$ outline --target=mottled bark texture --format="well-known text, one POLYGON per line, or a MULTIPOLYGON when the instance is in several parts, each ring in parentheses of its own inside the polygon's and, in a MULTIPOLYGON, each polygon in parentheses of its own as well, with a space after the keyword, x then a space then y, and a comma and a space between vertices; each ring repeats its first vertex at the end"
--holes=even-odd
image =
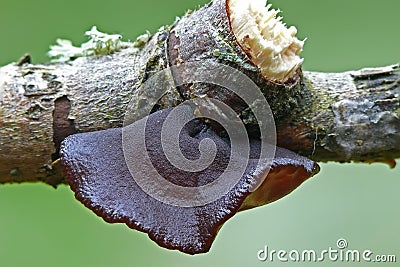
MULTIPOLYGON (((279 146, 284 147, 318 161, 379 161, 400 158, 400 70, 398 65, 389 67, 342 73, 298 72, 296 76, 283 84, 272 83, 260 75, 259 70, 254 66, 238 44, 231 31, 224 0, 217 0, 194 12, 186 15, 169 27, 163 27, 147 42, 138 47, 129 47, 111 55, 95 57, 82 57, 66 63, 37 65, 30 64, 25 60, 17 64, 11 64, 0 68, 0 183, 41 181, 55 186, 64 180, 57 162, 59 144, 68 135, 80 132, 88 132, 122 126, 124 114, 132 97, 141 98, 136 92, 138 87, 154 73, 170 65, 196 60, 205 60, 227 64, 244 72, 259 86, 269 103, 276 119, 279 146)), ((159 109, 175 105, 185 100, 205 93, 226 102, 232 102, 232 97, 227 90, 195 84, 180 88, 166 95, 160 102, 159 109)), ((241 116, 250 129, 255 126, 251 115, 246 108, 239 109, 241 116)))

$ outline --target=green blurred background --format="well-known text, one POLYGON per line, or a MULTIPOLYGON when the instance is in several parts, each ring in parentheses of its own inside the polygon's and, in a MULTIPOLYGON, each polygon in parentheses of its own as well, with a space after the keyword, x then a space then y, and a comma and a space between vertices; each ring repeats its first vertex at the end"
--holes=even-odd
MULTIPOLYGON (((400 263, 400 166, 393 170, 383 164, 330 164, 323 164, 321 173, 307 182, 289 196, 270 205, 239 214, 225 224, 218 236, 210 252, 204 255, 190 256, 158 247, 145 234, 131 230, 123 225, 109 225, 75 200, 72 193, 67 186, 61 186, 56 190, 43 184, 0 185, 0 266, 41 266, 99 267, 109 266, 280 266, 279 262, 258 262, 256 253, 266 245, 273 249, 310 249, 321 250, 336 246, 337 239, 346 238, 350 249, 369 249, 378 254, 395 254, 400 263)), ((63 1, 57 0, 18 0, 10 1, 0 0, 0 66, 15 61, 26 52, 31 53, 34 62, 45 62, 47 49, 58 38, 69 38, 77 45, 87 39, 82 34, 94 24, 102 31, 122 34, 125 39, 133 39, 146 30, 153 32, 161 25, 171 23, 186 10, 208 2, 204 0, 181 1, 177 0, 130 1, 76 0, 63 1)), ((301 38, 308 38, 302 55, 305 59, 304 70, 342 71, 370 66, 378 66, 392 64, 400 61, 400 40, 399 25, 400 1, 345 0, 325 1, 274 0, 269 2, 281 9, 286 22, 297 27, 301 38)), ((314 266, 364 266, 364 264, 326 262, 314 266)), ((284 265, 299 266, 309 266, 313 264, 292 262, 284 265)), ((377 264, 371 263, 367 266, 398 266, 398 264, 377 264)))

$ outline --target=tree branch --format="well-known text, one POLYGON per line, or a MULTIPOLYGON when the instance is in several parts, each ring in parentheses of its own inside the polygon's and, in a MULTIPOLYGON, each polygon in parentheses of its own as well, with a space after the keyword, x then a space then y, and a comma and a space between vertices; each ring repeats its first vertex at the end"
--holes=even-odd
MULTIPOLYGON (((113 128, 122 126, 124 114, 132 97, 138 97, 135 90, 154 73, 180 60, 207 59, 232 65, 248 74, 261 88, 271 106, 277 123, 278 145, 294 151, 318 161, 382 161, 400 157, 400 72, 399 65, 341 73, 298 72, 299 78, 292 86, 277 86, 259 78, 260 74, 237 43, 228 23, 220 1, 185 16, 172 27, 162 28, 146 43, 139 47, 131 46, 113 54, 105 56, 81 57, 67 63, 37 65, 27 64, 11 64, 0 68, 0 183, 42 181, 54 186, 64 181, 57 159, 60 142, 70 134, 113 128), (185 43, 191 41, 176 35, 181 29, 191 30, 188 34, 197 35, 197 42, 185 43), (187 48, 191 53, 182 54, 171 49, 179 46, 187 48)), ((172 93, 163 99, 160 108, 173 106, 185 99, 185 94, 172 93)))

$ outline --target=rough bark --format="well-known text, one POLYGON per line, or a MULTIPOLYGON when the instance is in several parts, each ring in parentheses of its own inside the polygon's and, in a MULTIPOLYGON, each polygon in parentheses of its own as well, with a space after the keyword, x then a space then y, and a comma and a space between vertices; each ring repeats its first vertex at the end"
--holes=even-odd
POLYGON ((0 181, 7 182, 42 181, 54 185, 58 184, 62 179, 61 173, 55 160, 57 149, 55 144, 68 135, 77 132, 91 131, 121 126, 124 105, 129 101, 131 89, 136 77, 129 74, 133 70, 125 66, 133 66, 131 57, 124 57, 123 54, 129 51, 124 51, 114 57, 90 58, 82 58, 77 60, 71 65, 67 64, 53 65, 27 65, 19 67, 12 64, 2 68, 2 86, 4 91, 0 109, 0 181))
MULTIPOLYGON (((242 51, 230 30, 222 1, 216 1, 200 10, 186 16, 172 26, 160 29, 149 41, 138 48, 130 47, 108 56, 92 57, 82 57, 64 64, 53 64, 35 65, 22 62, 5 66, 0 69, 0 183, 42 181, 54 186, 64 181, 57 161, 59 144, 65 137, 73 133, 94 131, 122 126, 124 114, 132 97, 140 98, 134 92, 153 73, 172 64, 193 60, 210 60, 230 65, 245 72, 260 86, 272 109, 276 120, 279 145, 319 161, 379 161, 400 157, 400 70, 398 65, 360 71, 337 73, 299 72, 299 79, 284 85, 273 84, 261 78, 259 72, 242 51), (196 36, 194 40, 184 36, 196 36)), ((183 87, 162 98, 160 108, 172 106, 197 94, 186 94, 183 87)), ((218 90, 211 93, 218 98, 218 90)), ((250 118, 248 125, 253 125, 250 118)))

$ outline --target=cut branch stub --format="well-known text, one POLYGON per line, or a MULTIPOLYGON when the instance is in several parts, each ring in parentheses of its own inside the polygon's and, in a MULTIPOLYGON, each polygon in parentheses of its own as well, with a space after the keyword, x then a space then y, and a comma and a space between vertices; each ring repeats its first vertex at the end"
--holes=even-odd
MULTIPOLYGON (((318 165, 310 160, 285 149, 277 148, 271 168, 259 164, 258 155, 259 142, 251 139, 250 154, 245 172, 235 186, 226 194, 211 203, 200 206, 186 207, 170 205, 156 199, 146 193, 136 182, 129 170, 124 156, 122 138, 122 128, 101 131, 70 136, 62 143, 61 158, 66 178, 75 194, 76 198, 106 221, 112 223, 126 223, 129 227, 146 233, 161 246, 170 249, 176 249, 189 254, 203 253, 208 251, 220 227, 237 212, 272 202, 289 193, 319 170, 318 165), (251 191, 258 177, 266 174, 270 168, 269 173, 257 190, 251 191)), ((221 137, 200 120, 193 120, 183 128, 179 137, 180 149, 185 156, 192 160, 199 157, 199 147, 201 140, 208 138, 212 140, 217 148, 215 159, 206 169, 196 172, 183 171, 170 164, 164 154, 160 140, 162 125, 171 110, 167 109, 154 113, 147 118, 146 131, 146 144, 148 155, 136 155, 136 157, 150 157, 153 168, 168 182, 184 187, 198 187, 215 181, 225 169, 230 157, 230 139, 221 137)), ((143 119, 128 126, 133 134, 141 129, 138 124, 142 123, 143 119)), ((147 175, 141 168, 137 172, 147 175)), ((153 178, 145 176, 150 180, 153 178)))
POLYGON ((271 9, 271 4, 265 6, 265 0, 227 0, 227 10, 232 32, 233 32, 240 47, 245 51, 252 63, 258 67, 263 77, 268 80, 279 84, 283 84, 290 80, 295 81, 299 78, 298 71, 301 67, 303 60, 298 56, 302 50, 304 43, 296 38, 297 30, 294 26, 288 27, 281 21, 283 17, 277 17, 279 10, 271 9))

